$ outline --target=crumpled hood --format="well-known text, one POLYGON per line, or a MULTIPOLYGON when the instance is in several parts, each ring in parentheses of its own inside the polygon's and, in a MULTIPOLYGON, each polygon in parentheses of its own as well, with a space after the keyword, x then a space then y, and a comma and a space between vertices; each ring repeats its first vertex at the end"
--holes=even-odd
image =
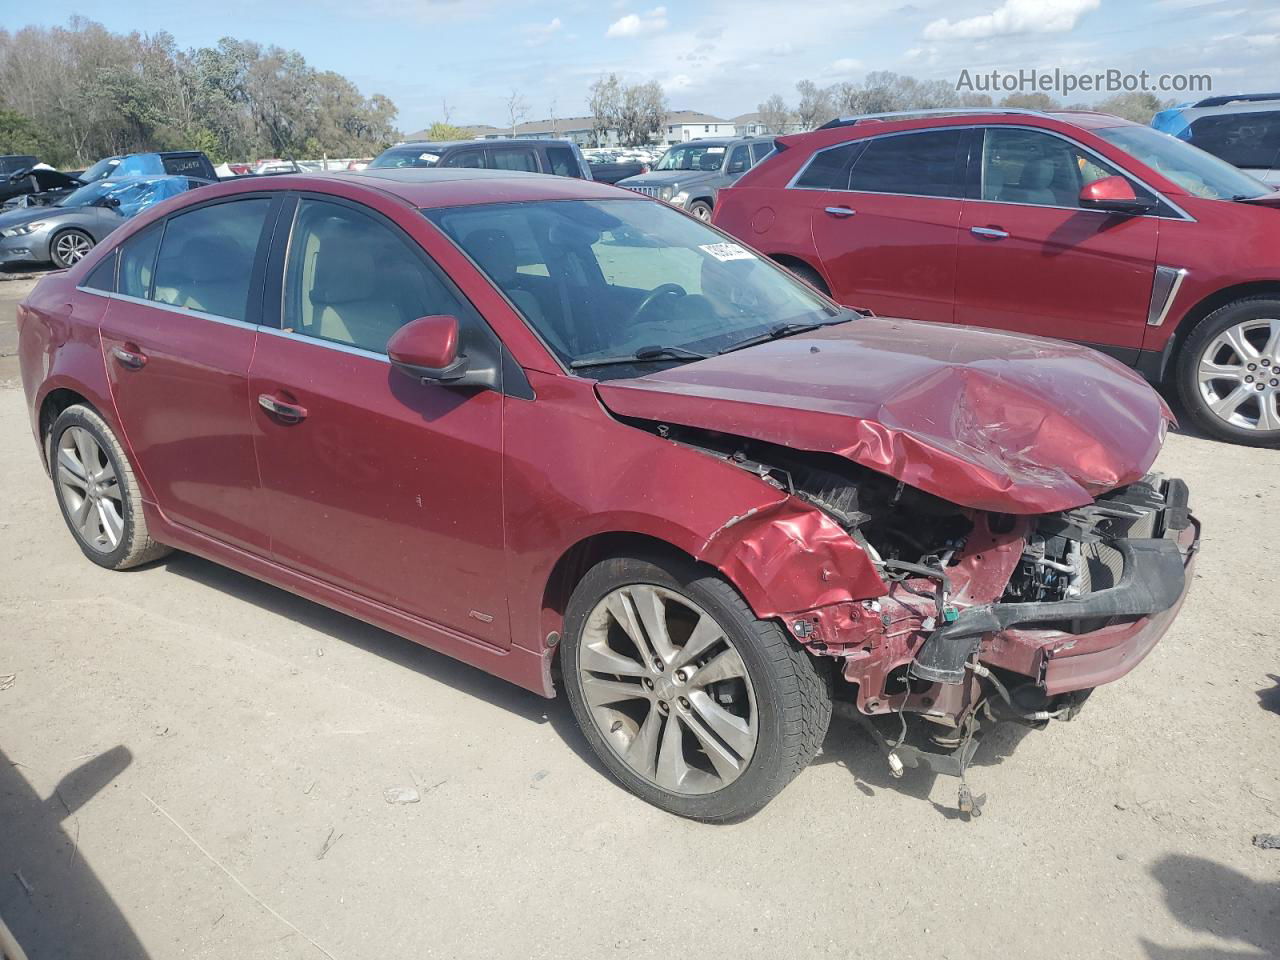
POLYGON ((809 451, 833 453, 956 504, 976 509, 1021 514, 1051 513, 1088 503, 1100 493, 1141 479, 1158 454, 1171 413, 1159 395, 1136 374, 1110 358, 1086 348, 1050 340, 958 326, 885 318, 859 319, 632 379, 598 383, 597 391, 606 408, 618 415, 708 429, 809 451))

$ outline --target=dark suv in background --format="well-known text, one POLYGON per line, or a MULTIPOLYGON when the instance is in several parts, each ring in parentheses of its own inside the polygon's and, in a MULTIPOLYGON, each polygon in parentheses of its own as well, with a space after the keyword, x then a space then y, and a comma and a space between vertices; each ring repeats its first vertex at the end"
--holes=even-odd
POLYGON ((562 139, 512 139, 508 140, 476 140, 443 142, 411 141, 397 144, 387 149, 369 164, 369 169, 420 168, 472 168, 541 173, 591 180, 590 168, 576 144, 562 139))
POLYGON ((1184 140, 1242 169, 1265 182, 1280 187, 1280 92, 1215 96, 1156 113, 1151 123, 1153 127, 1184 140))
POLYGON ((667 151, 650 172, 618 181, 617 185, 670 203, 705 221, 710 220, 719 188, 728 187, 775 148, 772 138, 748 138, 737 139, 701 139, 675 145, 667 151))

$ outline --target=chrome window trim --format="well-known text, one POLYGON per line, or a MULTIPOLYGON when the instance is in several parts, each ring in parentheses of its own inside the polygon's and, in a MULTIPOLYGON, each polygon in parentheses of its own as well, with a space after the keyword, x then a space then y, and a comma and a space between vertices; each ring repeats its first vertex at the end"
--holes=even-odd
POLYGON ((159 301, 111 292, 104 291, 77 285, 76 291, 104 298, 153 308, 193 318, 206 320, 243 329, 256 330, 260 326, 242 320, 204 312, 159 301))
POLYGON ((391 361, 385 352, 377 352, 358 347, 274 327, 262 326, 257 329, 262 333, 293 341, 310 344, 350 355, 378 361, 389 365, 391 361))
MULTIPOLYGON (((797 181, 820 154, 849 145, 857 140, 867 141, 934 131, 941 129, 958 130, 1016 129, 1033 131, 1058 138, 1088 154, 1110 167, 1116 167, 1115 162, 1076 140, 1057 131, 1027 124, 998 124, 986 123, 922 128, 884 133, 875 136, 856 138, 816 151, 783 188, 789 189, 846 193, 864 193, 877 196, 898 196, 1054 209, 1109 215, 1106 211, 1091 210, 1087 208, 1006 201, 997 201, 974 198, 940 196, 932 194, 910 194, 817 187, 798 186, 797 181)), ((1121 168, 1125 177, 1137 183, 1179 215, 1175 217, 1152 213, 1136 214, 1140 217, 1164 220, 1180 220, 1196 222, 1195 218, 1161 192, 1129 171, 1121 168)))
POLYGON ((1157 265, 1153 278, 1151 298, 1147 318, 1147 326, 1160 327, 1166 320, 1182 284, 1188 273, 1187 268, 1179 268, 1166 265, 1157 265))

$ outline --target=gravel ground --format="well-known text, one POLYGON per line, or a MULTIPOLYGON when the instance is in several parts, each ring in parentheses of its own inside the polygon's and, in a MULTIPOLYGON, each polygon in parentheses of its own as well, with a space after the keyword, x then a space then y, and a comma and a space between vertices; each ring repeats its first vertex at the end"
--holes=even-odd
POLYGON ((1096 693, 1078 720, 1034 733, 1000 729, 980 748, 970 782, 987 799, 984 816, 967 823, 955 818, 956 782, 911 769, 897 782, 863 733, 837 720, 819 760, 757 817, 726 828, 683 822, 642 804, 609 781, 589 756, 563 700, 546 701, 402 640, 189 555, 123 575, 88 564, 65 531, 30 436, 12 357, 12 305, 31 281, 0 284, 0 736, 0 913, 34 960, 170 958, 645 958, 697 952, 707 957, 975 957, 979 955, 1254 959, 1280 954, 1280 852, 1252 846, 1255 833, 1280 833, 1280 631, 1266 612, 1276 600, 1280 515, 1265 505, 1275 496, 1278 454, 1172 435, 1157 466, 1187 479, 1206 534, 1193 593, 1173 630, 1133 675, 1096 693), (415 786, 419 803, 388 804, 384 790, 415 786))

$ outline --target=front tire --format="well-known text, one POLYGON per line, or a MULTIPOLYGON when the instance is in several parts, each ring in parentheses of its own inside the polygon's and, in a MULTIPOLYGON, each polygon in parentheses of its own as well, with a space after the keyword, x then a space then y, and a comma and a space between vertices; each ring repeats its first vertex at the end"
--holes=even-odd
POLYGON ((57 232, 50 240, 50 257, 56 266, 63 269, 68 268, 81 260, 94 246, 95 242, 91 236, 83 231, 76 229, 69 229, 57 232))
POLYGON ((1238 299, 1203 318, 1190 333, 1179 354, 1176 371, 1179 392, 1190 417, 1205 432, 1218 439, 1253 446, 1280 446, 1280 300, 1268 297, 1238 299))
POLYGON ((731 584, 690 561, 623 558, 604 560, 589 571, 572 594, 567 610, 560 656, 569 700, 578 724, 597 756, 620 783, 645 801, 680 816, 711 822, 736 821, 761 809, 807 765, 820 749, 831 717, 830 687, 810 656, 796 646, 776 622, 759 620, 731 584))
POLYGON ((49 464, 58 503, 65 522, 83 553, 95 563, 109 569, 122 570, 155 560, 170 552, 170 548, 151 539, 143 512, 141 497, 131 464, 111 429, 93 409, 83 405, 71 405, 58 416, 50 431, 48 443, 49 464))
POLYGON ((710 222, 712 215, 712 207, 707 201, 697 200, 689 205, 688 211, 691 215, 704 222, 710 222))

